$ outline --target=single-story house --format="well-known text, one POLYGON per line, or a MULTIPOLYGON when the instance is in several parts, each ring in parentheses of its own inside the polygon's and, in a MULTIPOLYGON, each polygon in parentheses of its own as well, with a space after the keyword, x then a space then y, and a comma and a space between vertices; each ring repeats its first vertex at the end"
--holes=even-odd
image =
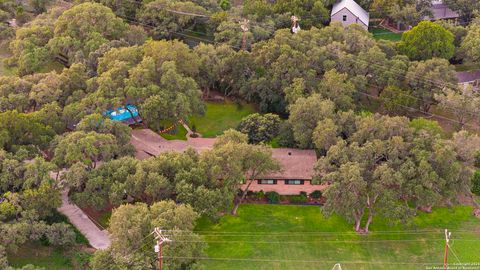
POLYGON ((341 22, 343 26, 347 26, 355 23, 360 25, 368 31, 369 23, 369 13, 365 10, 353 0, 341 0, 333 5, 331 16, 331 20, 332 22, 336 21, 341 22))
MULTIPOLYGON (((327 186, 312 184, 312 180, 314 173, 314 168, 317 161, 315 150, 305 150, 285 148, 274 148, 271 155, 280 163, 281 167, 280 171, 264 175, 253 181, 249 188, 252 191, 275 191, 282 195, 297 195, 302 191, 310 193, 316 190, 322 190, 327 186)), ((136 129, 132 131, 132 137, 131 142, 134 146, 136 150, 136 158, 143 159, 153 156, 157 156, 163 152, 172 151, 182 152, 190 148, 192 148, 200 152, 207 150, 212 149, 216 139, 214 138, 190 138, 186 141, 174 140, 167 140, 163 138, 156 133, 148 129, 136 129)))
POLYGON ((480 89, 480 70, 476 70, 474 71, 469 71, 457 72, 456 74, 459 84, 459 85, 463 86, 472 85, 476 90, 480 89))
POLYGON ((141 123, 142 121, 141 117, 139 116, 139 112, 136 106, 129 104, 125 105, 127 106, 117 108, 116 110, 109 110, 105 112, 104 111, 104 115, 114 121, 120 121, 128 125, 132 125, 137 123, 141 123))
POLYGON ((456 21, 459 17, 458 13, 452 10, 445 4, 444 4, 442 0, 433 0, 432 3, 432 17, 428 16, 424 17, 424 20, 436 21, 439 20, 452 20, 456 21))
POLYGON ((259 179, 254 180, 252 184, 250 185, 249 190, 257 192, 262 190, 265 192, 274 191, 282 195, 293 195, 298 194, 303 191, 309 193, 310 193, 316 190, 322 190, 326 187, 323 185, 312 184, 312 180, 314 173, 314 168, 317 161, 315 150, 305 150, 285 148, 276 148, 272 150, 272 155, 281 165, 281 171, 275 172, 260 176, 259 179))

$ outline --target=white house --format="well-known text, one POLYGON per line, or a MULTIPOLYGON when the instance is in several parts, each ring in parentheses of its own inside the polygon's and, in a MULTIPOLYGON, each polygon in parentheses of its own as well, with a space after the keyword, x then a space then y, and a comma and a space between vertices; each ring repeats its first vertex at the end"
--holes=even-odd
POLYGON ((355 23, 360 25, 366 29, 368 29, 369 23, 369 13, 365 10, 353 0, 341 0, 333 5, 331 16, 331 20, 332 22, 336 21, 340 22, 345 26, 355 23))

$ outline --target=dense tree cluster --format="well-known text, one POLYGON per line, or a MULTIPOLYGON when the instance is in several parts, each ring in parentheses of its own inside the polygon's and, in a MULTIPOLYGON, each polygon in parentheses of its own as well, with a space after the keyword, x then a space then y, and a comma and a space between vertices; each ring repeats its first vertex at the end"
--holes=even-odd
POLYGON ((182 204, 177 204, 173 201, 169 200, 164 200, 153 204, 149 206, 143 203, 139 203, 127 205, 123 205, 114 210, 110 222, 110 227, 109 231, 111 236, 112 242, 111 246, 106 250, 96 252, 91 264, 93 270, 111 269, 155 269, 157 264, 155 256, 151 256, 151 244, 153 240, 152 232, 154 228, 162 228, 172 242, 164 246, 163 256, 168 257, 179 257, 179 259, 168 259, 168 269, 198 269, 200 263, 194 258, 203 256, 203 250, 205 245, 199 236, 192 231, 196 221, 199 216, 190 206, 182 204))
MULTIPOLYGON (((50 176, 50 172, 56 170, 56 166, 42 158, 38 157, 32 159, 28 157, 28 151, 18 151, 16 155, 11 154, 3 150, 0 150, 0 261, 5 258, 4 250, 14 251, 20 246, 27 242, 42 241, 50 245, 64 247, 74 245, 76 235, 70 225, 60 222, 46 222, 45 219, 54 215, 57 207, 61 205, 60 191, 54 179, 50 176)), ((7 266, 7 260, 0 262, 0 266, 7 266)))
POLYGON ((455 49, 454 44, 454 35, 449 31, 440 25, 438 24, 427 21, 422 21, 411 30, 406 32, 402 35, 402 39, 399 45, 399 49, 412 60, 423 60, 430 59, 434 57, 449 59, 453 57, 455 49))
POLYGON ((460 160, 461 153, 456 151, 452 143, 423 129, 415 131, 410 125, 407 118, 372 115, 364 117, 358 116, 353 119, 349 135, 340 131, 345 128, 341 124, 329 123, 328 128, 324 128, 325 123, 319 123, 319 133, 317 145, 326 145, 328 137, 335 137, 335 142, 328 150, 325 156, 319 159, 317 167, 318 182, 330 184, 325 193, 327 200, 325 207, 326 212, 335 212, 355 222, 355 230, 368 232, 368 228, 374 216, 384 216, 393 221, 405 218, 413 214, 415 209, 431 209, 432 206, 455 201, 457 193, 468 192, 471 172, 460 160), (361 224, 366 214, 368 216, 363 229, 361 224))
MULTIPOLYGON (((81 61, 101 46, 109 41, 123 39, 129 41, 132 45, 139 41, 136 37, 128 34, 130 26, 121 19, 116 17, 114 13, 108 8, 100 4, 87 2, 79 5, 76 5, 69 9, 59 8, 55 8, 46 13, 39 15, 35 19, 16 31, 16 35, 10 46, 13 54, 12 58, 9 60, 10 64, 18 67, 18 71, 20 75, 29 74, 41 70, 42 66, 46 64, 57 57, 67 65, 81 61)), ((130 30, 140 31, 140 29, 132 29, 130 30)))
MULTIPOLYGON (((14 17, 20 19, 23 7, 28 7, 28 14, 40 14, 26 24, 21 21, 9 46, 13 56, 6 62, 17 70, 17 76, 0 76, 0 222, 0 268, 7 265, 4 252, 28 241, 43 241, 55 246, 67 246, 74 243, 74 234, 67 224, 48 222, 60 202, 60 180, 69 188, 69 197, 79 205, 102 209, 114 207, 109 229, 112 239, 111 248, 95 253, 92 269, 150 269, 156 263, 145 244, 152 241, 150 233, 154 227, 163 227, 175 241, 164 252, 182 257, 203 257, 204 242, 192 230, 199 215, 214 219, 230 210, 235 215, 255 178, 280 169, 266 143, 316 150, 319 159, 316 169, 316 182, 327 184, 325 212, 338 214, 353 222, 357 231, 367 232, 375 216, 388 217, 392 222, 405 221, 419 210, 427 211, 436 206, 456 203, 457 195, 478 192, 478 174, 470 181, 480 150, 480 138, 463 130, 448 136, 435 121, 407 118, 429 113, 434 106, 449 112, 461 128, 478 120, 479 95, 472 87, 459 88, 452 62, 479 63, 480 21, 472 20, 477 0, 444 0, 452 9, 457 10, 468 27, 446 23, 419 22, 430 15, 431 1, 395 0, 358 0, 363 7, 414 28, 404 33, 400 42, 377 41, 359 25, 344 27, 337 22, 325 27, 333 1, 327 0, 247 0, 242 7, 234 7, 226 0, 122 1, 102 0, 46 9, 49 1, 30 1, 26 4, 7 0, 0 0, 0 37, 12 37, 13 29, 4 23, 14 17), (137 105, 144 125, 157 131, 172 123, 205 112, 202 97, 210 97, 212 93, 256 103, 261 112, 243 118, 236 130, 226 130, 211 150, 198 153, 191 149, 181 153, 168 152, 143 160, 134 159, 130 127, 105 117, 105 111, 129 104, 137 105), (206 33, 216 44, 200 44, 193 48, 176 39, 185 33, 206 33), (292 35, 290 15, 299 16, 303 31, 292 35), (241 32, 239 21, 249 20, 246 32, 241 32), (51 64, 63 64, 61 70, 52 71, 51 64)), ((199 265, 193 258, 168 262, 171 269, 198 269, 199 265)))
POLYGON ((248 135, 248 139, 249 143, 256 144, 263 142, 269 142, 279 134, 280 130, 281 120, 279 116, 271 113, 262 115, 257 113, 248 116, 243 119, 240 123, 238 127, 239 131, 248 135))
POLYGON ((201 92, 198 85, 193 77, 199 73, 198 60, 193 52, 184 44, 178 41, 150 41, 142 46, 127 47, 110 49, 99 61, 98 68, 98 77, 92 78, 92 98, 96 98, 98 102, 103 100, 107 104, 121 104, 127 102, 139 105, 142 116, 147 123, 154 129, 159 129, 163 120, 177 121, 186 118, 190 115, 203 112, 203 105, 201 101, 201 92))
MULTIPOLYGON (((241 184, 248 179, 254 179, 256 175, 278 169, 278 165, 272 160, 271 153, 265 146, 247 144, 245 135, 235 131, 231 131, 219 138, 220 142, 213 150, 200 154, 192 150, 181 153, 168 152, 156 157, 138 161, 129 157, 122 158, 103 163, 98 169, 93 170, 81 163, 76 163, 62 176, 70 188, 74 200, 81 205, 102 209, 109 205, 119 206, 124 203, 135 202, 151 203, 168 199, 174 199, 178 202, 189 204, 199 213, 215 219, 220 212, 227 211, 241 184)), ((58 156, 63 160, 68 160, 62 156, 58 156)), ((87 159, 89 165, 92 161, 87 159)))

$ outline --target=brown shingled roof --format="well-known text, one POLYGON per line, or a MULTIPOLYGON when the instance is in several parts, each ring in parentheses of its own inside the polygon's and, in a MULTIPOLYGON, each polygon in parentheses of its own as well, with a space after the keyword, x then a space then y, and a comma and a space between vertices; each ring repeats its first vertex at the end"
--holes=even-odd
MULTIPOLYGON (((141 129, 139 130, 132 130, 132 137, 131 142, 137 150, 136 158, 141 159, 158 155, 163 152, 171 151, 182 152, 191 147, 199 152, 211 149, 216 139, 214 138, 190 138, 186 141, 174 140, 166 140, 156 133, 148 129, 141 129)), ((281 165, 281 171, 262 176, 261 179, 290 179, 311 180, 314 173, 314 167, 317 160, 315 150, 305 150, 285 148, 273 148, 272 155, 281 165)))
POLYGON ((305 150, 286 148, 273 148, 272 151, 273 158, 279 161, 282 168, 281 171, 268 174, 258 178, 267 179, 290 179, 311 180, 314 174, 314 168, 317 161, 316 154, 314 150, 305 150))

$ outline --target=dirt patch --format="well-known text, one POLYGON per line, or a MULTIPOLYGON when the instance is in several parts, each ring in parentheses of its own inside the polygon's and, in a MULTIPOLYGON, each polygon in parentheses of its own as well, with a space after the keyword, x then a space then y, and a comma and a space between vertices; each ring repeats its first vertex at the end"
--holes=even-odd
POLYGON ((106 208, 101 210, 97 210, 91 207, 83 207, 81 208, 84 213, 91 219, 93 219, 94 223, 101 229, 103 230, 108 229, 105 227, 107 227, 104 220, 103 220, 105 216, 106 215, 112 212, 113 206, 109 204, 106 208))

